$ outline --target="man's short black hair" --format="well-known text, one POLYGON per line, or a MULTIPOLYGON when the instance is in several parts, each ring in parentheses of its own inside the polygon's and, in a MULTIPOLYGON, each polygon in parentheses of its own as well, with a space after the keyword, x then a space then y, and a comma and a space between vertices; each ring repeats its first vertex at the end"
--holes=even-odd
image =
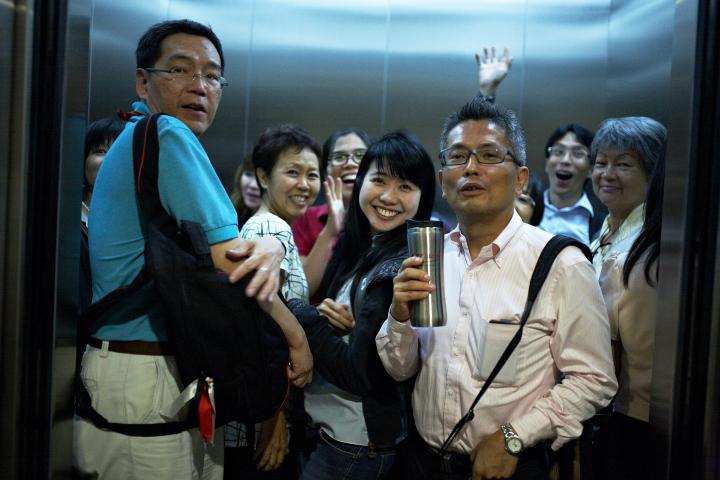
POLYGON ((526 166, 526 146, 524 134, 516 115, 512 110, 487 101, 482 95, 478 94, 458 111, 454 112, 447 118, 443 127, 440 139, 440 150, 446 149, 447 138, 450 131, 463 122, 472 121, 488 120, 501 126, 510 145, 517 165, 526 166))
POLYGON ((593 141, 594 133, 586 128, 578 124, 570 123, 557 128, 549 137, 546 143, 544 153, 544 158, 548 158, 549 156, 548 150, 558 141, 568 133, 573 133, 576 137, 579 143, 583 144, 589 151, 593 141))
POLYGON ((168 36, 178 33, 182 33, 204 37, 208 39, 215 47, 220 57, 221 71, 224 75, 225 62, 221 42, 210 27, 201 24, 192 20, 185 19, 181 20, 171 20, 158 23, 150 27, 142 36, 138 42, 136 53, 136 68, 146 68, 153 67, 161 55, 161 43, 168 36))

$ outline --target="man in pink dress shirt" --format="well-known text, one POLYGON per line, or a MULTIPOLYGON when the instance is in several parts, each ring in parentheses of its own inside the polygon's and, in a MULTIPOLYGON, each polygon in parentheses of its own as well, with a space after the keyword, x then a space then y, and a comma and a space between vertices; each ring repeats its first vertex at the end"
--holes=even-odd
POLYGON ((415 439, 412 458, 407 468, 415 478, 464 479, 508 478, 519 479, 548 479, 547 444, 556 449, 582 433, 582 422, 609 403, 617 388, 611 356, 609 325, 602 297, 591 263, 574 246, 559 253, 523 331, 522 340, 475 409, 475 415, 450 445, 451 456, 442 458, 437 451, 468 408, 517 329, 525 304, 530 279, 538 257, 551 235, 522 222, 513 205, 528 178, 524 136, 514 113, 477 97, 447 119, 441 135, 441 168, 439 178, 444 196, 458 218, 458 227, 445 236, 444 291, 448 322, 442 327, 414 328, 410 323, 411 303, 426 297, 435 287, 418 267, 423 260, 413 257, 406 260, 395 280, 393 303, 387 320, 376 337, 377 348, 386 370, 399 382, 418 374, 413 394, 413 413, 420 438, 415 439))

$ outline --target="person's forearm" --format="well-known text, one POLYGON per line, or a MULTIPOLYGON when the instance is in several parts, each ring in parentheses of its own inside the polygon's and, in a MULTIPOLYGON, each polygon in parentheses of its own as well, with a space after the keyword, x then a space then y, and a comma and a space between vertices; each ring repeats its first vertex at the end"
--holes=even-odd
POLYGON ((303 266, 307 280, 310 298, 312 297, 320 286, 326 267, 331 256, 335 237, 329 233, 329 230, 326 226, 319 234, 313 247, 307 256, 302 259, 303 266))
POLYGON ((283 302, 279 301, 270 303, 269 311, 266 310, 275 321, 281 329, 288 343, 291 348, 297 348, 303 345, 306 340, 305 334, 302 328, 296 318, 283 302))
POLYGON ((497 90, 498 84, 494 83, 481 83, 479 89, 479 90, 482 95, 489 96, 496 96, 496 92, 497 90))

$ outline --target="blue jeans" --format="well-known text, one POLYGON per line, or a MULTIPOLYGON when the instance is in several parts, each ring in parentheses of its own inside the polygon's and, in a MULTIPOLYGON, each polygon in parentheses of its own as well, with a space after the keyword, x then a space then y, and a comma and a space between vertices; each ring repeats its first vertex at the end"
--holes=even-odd
POLYGON ((368 447, 348 444, 336 441, 321 431, 317 448, 311 455, 302 472, 301 480, 378 480, 388 478, 388 474, 395 460, 395 450, 376 451, 373 459, 369 458, 370 451, 368 447))

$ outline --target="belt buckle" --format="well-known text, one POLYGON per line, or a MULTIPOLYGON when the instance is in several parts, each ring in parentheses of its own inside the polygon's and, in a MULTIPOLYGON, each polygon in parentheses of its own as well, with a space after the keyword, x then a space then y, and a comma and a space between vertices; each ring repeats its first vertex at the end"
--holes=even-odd
POLYGON ((441 454, 441 459, 440 463, 441 471, 445 473, 453 473, 453 470, 451 464, 451 454, 446 452, 441 454))

